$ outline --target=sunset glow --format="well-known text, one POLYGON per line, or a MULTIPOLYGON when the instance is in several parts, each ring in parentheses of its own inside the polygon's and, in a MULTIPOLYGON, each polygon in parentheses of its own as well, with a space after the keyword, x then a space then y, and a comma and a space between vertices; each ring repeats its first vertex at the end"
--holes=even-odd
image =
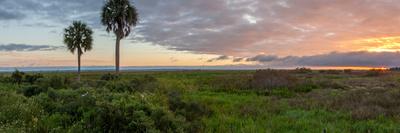
POLYGON ((359 50, 364 50, 372 52, 396 52, 400 50, 400 36, 394 36, 392 37, 384 37, 372 38, 356 40, 352 42, 353 44, 362 46, 363 48, 359 50))

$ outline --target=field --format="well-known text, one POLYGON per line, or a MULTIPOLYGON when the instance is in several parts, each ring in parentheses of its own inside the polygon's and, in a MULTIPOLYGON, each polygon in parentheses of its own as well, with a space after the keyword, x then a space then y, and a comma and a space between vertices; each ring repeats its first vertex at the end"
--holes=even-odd
POLYGON ((367 71, 341 70, 328 70, 312 71, 304 68, 293 70, 224 71, 185 71, 163 72, 125 72, 118 76, 102 72, 83 72, 81 82, 75 81, 76 73, 23 73, 17 72, 0 74, 0 132, 146 132, 258 132, 262 133, 269 132, 273 133, 282 132, 313 132, 317 133, 326 132, 349 132, 372 133, 400 132, 400 73, 390 71, 374 70, 367 71))

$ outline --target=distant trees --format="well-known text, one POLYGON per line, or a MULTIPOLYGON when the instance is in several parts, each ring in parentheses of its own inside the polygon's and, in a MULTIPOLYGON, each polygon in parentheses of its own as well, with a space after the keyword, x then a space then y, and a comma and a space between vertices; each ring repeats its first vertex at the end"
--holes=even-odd
POLYGON ((89 51, 92 49, 92 45, 93 40, 92 36, 93 32, 85 23, 78 21, 74 21, 73 24, 64 30, 64 42, 67 47, 67 48, 71 53, 75 53, 75 51, 77 52, 78 62, 78 81, 80 81, 81 63, 81 57, 84 52, 89 51))
POLYGON ((120 61, 120 40, 126 37, 130 34, 131 30, 132 27, 136 26, 136 25, 138 21, 138 14, 136 8, 132 5, 130 4, 129 0, 107 0, 107 1, 102 10, 101 17, 101 21, 103 25, 107 27, 105 31, 109 32, 113 31, 116 36, 116 46, 115 59, 116 71, 117 75, 119 73, 120 61))

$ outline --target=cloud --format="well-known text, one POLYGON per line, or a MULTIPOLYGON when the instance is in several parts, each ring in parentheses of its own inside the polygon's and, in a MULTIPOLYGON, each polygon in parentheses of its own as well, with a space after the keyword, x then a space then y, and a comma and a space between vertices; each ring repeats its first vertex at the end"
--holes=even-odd
POLYGON ((16 44, 10 43, 12 44, 0 44, 0 51, 7 52, 14 52, 14 51, 19 52, 23 52, 40 51, 51 51, 56 50, 62 48, 61 46, 57 46, 43 45, 36 45, 20 44, 16 44))
POLYGON ((173 57, 168 58, 170 59, 170 62, 174 63, 179 61, 179 60, 173 57))
POLYGON ((244 58, 238 57, 235 58, 234 57, 232 61, 235 62, 240 62, 244 60, 244 58))
POLYGON ((230 57, 225 55, 221 55, 221 56, 214 58, 208 60, 207 62, 212 62, 225 60, 229 60, 230 58, 230 57))
POLYGON ((375 1, 367 0, 358 0, 354 1, 344 0, 278 0, 187 0, 183 1, 179 0, 170 0, 168 1, 158 0, 135 1, 141 15, 141 25, 137 29, 137 34, 141 35, 141 39, 177 50, 234 56, 250 56, 262 52, 274 54, 282 56, 293 55, 310 55, 318 53, 327 53, 333 51, 349 52, 349 50, 356 50, 362 47, 346 42, 356 38, 361 38, 378 37, 383 35, 388 36, 396 36, 400 31, 400 19, 392 16, 397 16, 400 11, 400 1, 386 0, 375 1))
POLYGON ((0 20, 18 20, 23 18, 24 16, 25 18, 25 15, 18 12, 12 12, 2 9, 0 9, 0 20))
MULTIPOLYGON (((4 14, 9 13, 13 13, 15 17, 11 18, 16 18, 30 20, 38 20, 41 22, 61 24, 67 24, 74 20, 80 20, 84 21, 88 23, 92 26, 100 27, 100 12, 101 8, 104 3, 104 0, 70 0, 66 1, 62 0, 39 0, 41 1, 33 0, 0 0, 0 19, 4 10, 4 14)), ((25 22, 25 26, 29 26, 48 27, 52 25, 46 24, 38 23, 33 21, 31 22, 25 22)))
POLYGON ((327 54, 316 55, 310 56, 290 56, 278 58, 274 58, 277 56, 263 55, 259 55, 248 59, 251 59, 247 61, 254 61, 259 62, 265 65, 279 67, 291 67, 304 66, 321 67, 344 66, 367 67, 380 67, 384 66, 387 67, 400 66, 400 52, 375 52, 359 51, 357 52, 343 52, 345 53, 338 52, 334 52, 327 54))
MULTIPOLYGON (((180 51, 189 51, 195 53, 201 53, 223 55, 238 57, 250 57, 262 52, 272 55, 285 56, 291 55, 302 56, 326 53, 333 51, 348 52, 352 50, 365 49, 360 45, 351 44, 352 39, 359 38, 366 38, 386 36, 400 36, 400 20, 397 16, 400 11, 400 1, 390 0, 284 0, 167 0, 136 0, 131 2, 138 8, 140 22, 131 36, 132 41, 143 41, 180 51)), ((105 31, 100 22, 100 12, 105 0, 0 0, 0 19, 12 19, 39 20, 48 23, 64 25, 68 24, 73 20, 81 20, 87 22, 91 27, 105 31)), ((45 25, 36 25, 38 22, 22 21, 33 26, 51 26, 51 24, 45 25)))
POLYGON ((273 61, 279 58, 277 56, 269 55, 257 55, 257 56, 250 58, 249 58, 245 61, 253 61, 264 62, 268 62, 273 61))
POLYGON ((54 25, 49 24, 45 23, 41 23, 43 22, 39 23, 36 23, 24 24, 24 26, 29 27, 35 27, 50 28, 56 28, 56 26, 54 25))

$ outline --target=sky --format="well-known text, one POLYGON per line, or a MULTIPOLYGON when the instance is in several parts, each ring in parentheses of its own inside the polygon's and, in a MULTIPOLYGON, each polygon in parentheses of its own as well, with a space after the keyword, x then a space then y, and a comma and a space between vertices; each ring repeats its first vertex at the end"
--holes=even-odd
MULTIPOLYGON (((133 29, 133 33, 122 41, 121 50, 121 66, 178 66, 253 65, 277 68, 291 67, 391 67, 400 65, 400 0, 130 0, 137 9, 139 14, 139 24, 133 29)), ((94 49, 82 55, 82 66, 114 66, 115 36, 111 33, 107 33, 104 26, 100 22, 100 11, 106 0, 0 0, 0 67, 70 66, 75 66, 77 56, 67 51, 63 43, 63 29, 67 27, 75 20, 83 21, 94 30, 94 49)))

